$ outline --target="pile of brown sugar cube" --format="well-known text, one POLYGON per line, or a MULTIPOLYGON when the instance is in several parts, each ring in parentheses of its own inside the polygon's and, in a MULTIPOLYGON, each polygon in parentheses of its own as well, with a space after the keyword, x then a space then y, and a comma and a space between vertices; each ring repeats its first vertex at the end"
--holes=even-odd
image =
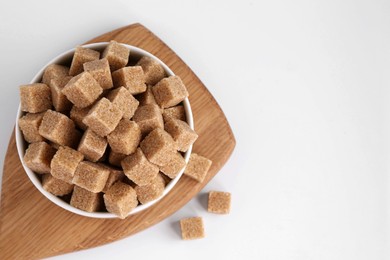
MULTIPOLYGON (((189 95, 185 86, 179 76, 168 76, 160 63, 149 57, 143 57, 137 60, 131 60, 131 54, 128 48, 112 40, 102 52, 78 46, 69 64, 51 64, 45 69, 41 82, 20 86, 21 109, 25 114, 17 121, 28 147, 25 152, 24 163, 41 178, 44 189, 70 203, 73 207, 90 212, 111 212, 124 219, 137 205, 147 203, 160 197, 169 181, 177 176, 186 165, 183 155, 199 136, 187 124, 183 101, 189 95)), ((211 164, 209 160, 193 153, 185 174, 198 181, 203 181, 211 164)))

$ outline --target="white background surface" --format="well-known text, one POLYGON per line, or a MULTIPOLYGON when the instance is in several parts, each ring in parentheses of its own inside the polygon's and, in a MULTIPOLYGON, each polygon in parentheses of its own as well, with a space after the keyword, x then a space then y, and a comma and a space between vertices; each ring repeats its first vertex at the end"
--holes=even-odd
POLYGON ((225 112, 237 139, 235 152, 228 163, 201 193, 214 189, 230 191, 233 196, 231 215, 219 216, 207 213, 198 197, 172 216, 153 227, 129 238, 98 248, 61 256, 54 259, 152 259, 156 258, 185 259, 199 259, 205 257, 216 259, 389 259, 389 141, 390 29, 390 1, 245 1, 115 1, 1 1, 0 3, 0 33, 1 55, 0 61, 1 111, 0 157, 3 158, 13 126, 18 102, 18 86, 31 80, 34 74, 52 57, 93 37, 122 26, 140 21, 161 38, 192 68, 213 94, 225 112), (199 214, 204 218, 207 236, 204 240, 184 241, 180 239, 177 222, 180 218, 199 214))

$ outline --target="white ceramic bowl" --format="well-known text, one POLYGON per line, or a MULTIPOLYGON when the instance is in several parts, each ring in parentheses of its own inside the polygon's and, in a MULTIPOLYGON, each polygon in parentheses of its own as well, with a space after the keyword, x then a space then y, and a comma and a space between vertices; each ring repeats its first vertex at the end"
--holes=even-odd
MULTIPOLYGON (((111 213, 105 212, 95 212, 91 213, 76 208, 59 198, 44 190, 41 182, 38 176, 23 163, 23 158, 28 145, 24 140, 18 125, 18 119, 25 114, 21 110, 19 105, 16 121, 16 127, 15 131, 17 150, 24 169, 34 186, 47 198, 54 203, 64 209, 79 215, 96 218, 116 218, 117 216, 111 213)), ((76 48, 74 48, 59 55, 44 66, 33 78, 30 83, 35 83, 40 82, 45 68, 51 64, 69 64, 76 48)), ((153 55, 146 51, 136 47, 124 44, 123 45, 130 49, 130 59, 138 59, 143 56, 148 56, 158 61, 162 65, 169 76, 174 75, 170 68, 159 59, 153 55)), ((167 194, 175 185, 181 177, 185 169, 182 169, 178 175, 167 185, 161 197, 155 200, 142 205, 143 204, 138 205, 135 209, 130 212, 129 215, 137 213, 150 207, 167 194)), ((183 102, 186 114, 187 122, 192 129, 194 129, 192 112, 188 98, 186 98, 183 102)), ((96 43, 84 45, 82 46, 84 47, 96 50, 101 51, 108 45, 108 42, 102 42, 100 43, 96 43)), ((192 149, 192 145, 185 154, 185 161, 188 162, 192 149)))

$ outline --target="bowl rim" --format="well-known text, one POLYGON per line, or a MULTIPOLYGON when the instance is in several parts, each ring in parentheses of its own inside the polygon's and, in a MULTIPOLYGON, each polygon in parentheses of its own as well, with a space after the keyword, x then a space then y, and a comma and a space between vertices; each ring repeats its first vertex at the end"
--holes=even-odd
MULTIPOLYGON (((15 131, 15 135, 17 150, 21 163, 26 173, 33 184, 43 195, 56 205, 66 210, 79 215, 87 217, 105 219, 118 218, 118 216, 109 212, 87 212, 72 206, 56 196, 46 191, 43 186, 36 173, 35 173, 25 165, 23 158, 28 145, 28 144, 24 139, 18 124, 18 120, 26 113, 21 110, 20 101, 16 117, 15 131)), ((182 176, 187 165, 192 151, 192 144, 185 153, 184 157, 186 164, 176 177, 170 181, 168 185, 165 188, 163 193, 159 198, 144 204, 140 204, 127 215, 128 216, 138 213, 152 206, 168 194, 177 183, 182 176)), ((31 84, 40 82, 44 71, 50 64, 62 63, 59 60, 70 59, 70 57, 75 51, 77 47, 76 47, 61 53, 44 65, 37 73, 30 82, 31 84)), ((130 49, 130 55, 133 53, 138 56, 146 56, 158 61, 162 65, 168 76, 173 76, 175 75, 169 67, 157 57, 147 51, 135 46, 122 43, 120 44, 130 49)), ((192 109, 188 97, 182 102, 185 109, 187 122, 192 130, 194 128, 192 109)), ((96 50, 101 50, 109 44, 109 42, 100 42, 81 45, 79 46, 96 50)))

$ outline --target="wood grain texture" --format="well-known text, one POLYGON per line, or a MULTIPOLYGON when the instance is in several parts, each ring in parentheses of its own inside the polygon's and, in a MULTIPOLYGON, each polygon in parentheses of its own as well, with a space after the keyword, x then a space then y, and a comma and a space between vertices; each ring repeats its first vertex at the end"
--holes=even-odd
POLYGON ((131 216, 124 220, 114 219, 96 219, 84 217, 68 212, 52 203, 41 194, 32 184, 25 173, 19 160, 16 148, 14 135, 12 135, 6 155, 4 165, 0 212, 0 259, 34 259, 46 257, 98 246, 132 235, 149 227, 159 222, 172 214, 183 206, 201 190, 217 173, 229 158, 235 146, 235 139, 228 123, 222 111, 215 100, 203 84, 190 69, 173 51, 151 32, 140 24, 134 24, 116 30, 98 37, 87 43, 115 40, 145 49, 158 57, 168 65, 176 74, 180 76, 187 87, 190 94, 190 100, 194 116, 195 127, 199 137, 194 146, 193 151, 211 159, 213 163, 204 182, 200 184, 184 175, 170 193, 152 207, 137 214, 131 216))

